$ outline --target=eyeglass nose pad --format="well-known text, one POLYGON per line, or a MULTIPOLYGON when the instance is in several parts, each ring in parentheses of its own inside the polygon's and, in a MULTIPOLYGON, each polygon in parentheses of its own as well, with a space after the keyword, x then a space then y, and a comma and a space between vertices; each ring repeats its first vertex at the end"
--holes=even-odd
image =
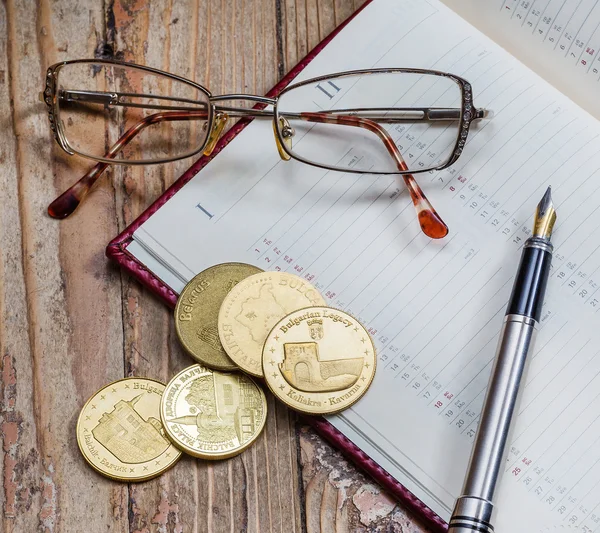
MULTIPOLYGON (((279 117, 279 123, 281 130, 281 135, 287 148, 291 150, 292 146, 292 138, 295 133, 294 129, 291 126, 286 118, 279 117)), ((278 134, 276 122, 273 120, 273 129, 278 152, 282 160, 287 161, 291 159, 291 156, 287 153, 282 145, 278 134)))
POLYGON ((219 112, 215 117, 213 125, 205 148, 202 155, 208 156, 212 153, 219 138, 228 120, 228 115, 225 113, 219 112))

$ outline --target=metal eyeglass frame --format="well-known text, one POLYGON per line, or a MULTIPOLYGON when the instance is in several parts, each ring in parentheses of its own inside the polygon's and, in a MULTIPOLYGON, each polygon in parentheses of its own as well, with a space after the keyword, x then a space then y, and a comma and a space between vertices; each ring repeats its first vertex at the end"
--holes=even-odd
MULTIPOLYGON (((109 164, 139 165, 164 163, 188 158, 201 152, 208 156, 213 150, 229 118, 272 118, 275 138, 279 154, 283 160, 295 159, 304 163, 329 170, 342 171, 342 169, 310 161, 294 153, 291 147, 291 138, 294 133, 287 118, 312 122, 334 124, 364 128, 378 136, 396 163, 397 171, 366 171, 346 168, 344 173, 402 175, 416 210, 423 233, 433 238, 442 238, 449 232, 447 227, 425 196, 412 174, 447 168, 459 158, 465 144, 471 124, 475 120, 489 117, 491 113, 485 109, 478 109, 473 106, 471 86, 466 80, 453 74, 432 70, 400 68, 367 69, 342 72, 317 77, 285 87, 276 98, 243 94, 230 94, 214 96, 204 87, 188 79, 150 67, 111 60, 82 59, 60 62, 48 67, 45 90, 39 96, 47 104, 50 126, 59 145, 69 155, 76 154, 99 162, 88 173, 51 203, 47 211, 54 218, 65 218, 72 214, 109 164), (278 106, 280 96, 299 87, 349 76, 377 74, 383 73, 405 73, 434 75, 451 79, 459 86, 461 94, 461 108, 430 108, 356 109, 299 113, 280 113, 278 106), (191 111, 189 107, 138 104, 125 100, 132 97, 147 97, 151 95, 94 91, 67 91, 58 89, 58 74, 65 65, 78 64, 103 64, 131 68, 166 77, 191 86, 205 95, 208 103, 206 110, 191 111), (75 102, 99 103, 109 106, 139 107, 161 110, 144 118, 127 130, 102 158, 76 151, 69 143, 58 117, 60 100, 75 102), (456 142, 447 160, 437 167, 410 171, 389 133, 379 123, 387 122, 439 121, 459 121, 459 127, 456 142), (208 131, 203 144, 190 152, 173 157, 148 161, 140 160, 115 160, 115 156, 145 127, 161 121, 190 120, 200 118, 206 120, 208 131), (253 108, 242 108, 225 106, 219 103, 233 100, 257 102, 253 108), (390 118, 389 110, 401 115, 390 118), (270 104, 274 109, 265 109, 270 104)), ((206 102, 178 99, 190 103, 202 103, 206 102)), ((178 98, 168 98, 174 102, 178 98)))

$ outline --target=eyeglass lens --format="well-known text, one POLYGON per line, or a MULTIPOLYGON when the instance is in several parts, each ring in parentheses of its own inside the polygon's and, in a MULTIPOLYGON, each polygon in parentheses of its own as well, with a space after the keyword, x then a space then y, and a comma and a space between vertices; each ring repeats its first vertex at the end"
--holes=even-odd
POLYGON ((409 171, 423 171, 441 166, 450 159, 461 131, 460 122, 462 103, 461 89, 457 82, 450 78, 432 74, 392 73, 374 73, 336 77, 291 89, 281 95, 277 107, 279 117, 286 119, 276 121, 283 137, 289 138, 292 132, 291 152, 297 158, 335 169, 377 173, 398 172, 398 165, 386 147, 383 136, 396 145, 409 171))
POLYGON ((157 162, 185 157, 198 151, 204 144, 208 134, 209 100, 206 94, 193 85, 170 77, 131 66, 88 62, 62 65, 57 76, 58 118, 57 125, 72 150, 84 156, 115 159, 124 162, 157 162))

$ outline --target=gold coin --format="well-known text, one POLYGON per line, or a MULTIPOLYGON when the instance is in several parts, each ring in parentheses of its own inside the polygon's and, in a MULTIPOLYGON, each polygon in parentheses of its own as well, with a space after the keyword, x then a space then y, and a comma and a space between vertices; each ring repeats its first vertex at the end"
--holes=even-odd
POLYGON ((347 408, 353 404, 366 392, 372 381, 376 366, 375 348, 368 332, 354 317, 342 311, 328 307, 308 307, 293 312, 282 319, 275 325, 266 338, 263 355, 263 367, 266 382, 274 395, 291 408, 309 414, 331 414, 347 408))
POLYGON ((175 309, 175 327, 180 342, 193 359, 212 368, 223 370, 237 370, 237 366, 228 356, 220 343, 217 325, 219 310, 226 295, 237 283, 251 275, 262 272, 260 268, 245 263, 225 263, 216 265, 205 270, 196 276, 185 286, 178 299, 175 309))
POLYGON ((262 352, 265 339, 272 327, 282 318, 293 311, 304 307, 325 305, 323 298, 313 286, 298 276, 283 272, 265 272, 248 277, 239 283, 226 297, 221 307, 218 319, 218 329, 221 342, 228 355, 241 369, 254 376, 263 377, 262 366, 262 352))
POLYGON ((194 365, 183 370, 168 383, 161 404, 161 419, 167 434, 173 443, 182 450, 194 456, 205 459, 224 459, 237 455, 251 445, 261 432, 266 421, 267 407, 265 395, 261 388, 249 377, 241 373, 225 373, 211 370, 200 365, 194 365))
POLYGON ((160 420, 160 403, 165 385, 158 381, 146 378, 135 378, 131 377, 113 382, 101 389, 88 400, 82 409, 77 424, 77 441, 82 454, 89 464, 98 472, 112 479, 129 482, 148 480, 160 474, 172 466, 182 454, 167 438, 160 420))

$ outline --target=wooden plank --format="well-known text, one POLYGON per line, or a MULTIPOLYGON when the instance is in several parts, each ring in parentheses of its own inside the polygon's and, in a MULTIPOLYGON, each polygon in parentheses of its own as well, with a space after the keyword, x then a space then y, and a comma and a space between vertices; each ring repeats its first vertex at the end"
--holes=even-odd
MULTIPOLYGON (((290 505, 297 507, 299 485, 296 458, 296 442, 294 428, 289 426, 289 412, 285 409, 276 410, 271 399, 267 431, 255 448, 232 460, 213 463, 185 460, 158 480, 149 482, 142 493, 135 492, 136 518, 140 525, 150 524, 160 499, 179 505, 183 501, 196 502, 195 507, 188 508, 200 530, 220 532, 233 530, 264 531, 300 531, 300 516, 290 505), (281 484, 280 477, 282 469, 286 469, 285 481, 296 480, 292 485, 281 484), (262 484, 267 489, 255 493, 252 489, 262 484), (164 477, 175 490, 165 488, 164 477)), ((196 18, 201 33, 194 67, 196 80, 206 85, 214 94, 245 91, 247 71, 244 50, 263 52, 252 58, 254 90, 259 94, 266 92, 278 80, 275 39, 277 30, 273 1, 253 2, 250 19, 237 15, 238 10, 249 14, 244 5, 231 2, 202 3, 197 8, 196 18), (246 25, 253 29, 251 46, 241 46, 236 36, 249 34, 246 25)), ((135 304, 124 308, 125 324, 131 324, 131 331, 126 334, 126 343, 131 342, 133 348, 127 350, 131 358, 131 370, 137 374, 148 375, 155 369, 153 347, 160 346, 169 354, 171 374, 191 363, 176 343, 170 317, 161 306, 148 301, 145 292, 129 279, 124 279, 123 285, 127 300, 135 304), (152 354, 144 360, 136 352, 152 354)), ((146 181, 145 190, 139 191, 141 181, 136 181, 138 190, 125 186, 121 193, 124 209, 121 216, 125 225, 134 219, 145 205, 138 205, 137 196, 150 200, 159 195, 148 182, 151 178, 146 168, 142 179, 146 181)), ((117 17, 117 31, 124 47, 133 50, 145 41, 140 34, 153 32, 139 25, 133 26, 127 23, 121 28, 117 17)), ((170 34, 171 47, 181 50, 195 40, 187 32, 193 30, 193 23, 185 31, 178 27, 178 35, 170 34)), ((179 512, 179 519, 184 528, 190 526, 189 515, 179 512)), ((154 51, 147 43, 142 51, 148 56, 154 51)), ((163 188, 173 180, 168 178, 158 182, 163 188)), ((168 69, 168 64, 154 64, 159 68, 168 69)), ((171 56, 171 71, 177 59, 171 56)), ((191 54, 183 52, 178 55, 189 58, 191 54)), ((195 6, 190 5, 186 8, 191 12, 195 6)))
POLYGON ((0 108, 5 110, 6 127, 0 129, 0 358, 0 437, 4 454, 0 466, 2 515, 0 532, 40 531, 49 533, 78 531, 130 533, 208 531, 289 532, 330 531, 342 532, 393 523, 403 527, 411 521, 398 518, 399 507, 388 503, 389 513, 370 519, 364 508, 369 498, 384 502, 373 486, 297 421, 296 416, 269 396, 268 426, 255 445, 238 457, 215 464, 184 457, 173 469, 151 482, 130 485, 109 481, 91 470, 77 451, 75 424, 81 406, 96 389, 127 374, 165 380, 192 362, 178 345, 170 311, 136 282, 104 259, 105 243, 128 225, 189 166, 190 160, 159 166, 115 167, 107 172, 80 210, 73 217, 59 223, 45 215, 46 204, 86 171, 90 163, 67 155, 52 141, 44 105, 37 100, 48 64, 61 60, 84 57, 120 58, 157 67, 205 83, 214 93, 243 92, 262 94, 360 4, 361 0, 172 0, 113 2, 39 0, 35 6, 26 0, 8 0, 0 5, 0 108))
MULTIPOLYGON (((44 531, 75 530, 81 525, 82 509, 95 507, 96 511, 89 519, 89 527, 98 531, 111 526, 114 531, 127 531, 126 514, 114 519, 111 502, 128 488, 98 479, 82 461, 75 444, 74 425, 79 407, 100 381, 105 383, 122 375, 122 330, 119 306, 119 275, 107 269, 101 248, 116 230, 111 197, 101 194, 84 215, 85 226, 95 230, 81 233, 82 217, 59 225, 45 216, 45 206, 55 193, 54 176, 61 182, 66 158, 57 151, 49 133, 44 107, 37 99, 48 64, 65 56, 68 42, 70 53, 88 55, 95 22, 102 19, 93 2, 81 3, 86 24, 76 24, 79 14, 41 1, 34 6, 27 2, 6 2, 7 84, 12 106, 2 107, 10 110, 10 129, 15 136, 8 141, 14 161, 9 189, 18 190, 18 199, 7 212, 15 219, 6 221, 1 250, 20 251, 22 278, 3 283, 4 315, 1 321, 7 323, 7 314, 15 313, 25 324, 23 330, 4 331, 3 343, 22 338, 17 351, 8 355, 12 366, 2 368, 10 380, 14 380, 15 416, 22 412, 23 422, 17 425, 14 446, 16 461, 12 470, 5 471, 5 480, 15 488, 14 519, 7 512, 3 518, 8 531, 44 531), (71 42, 73 27, 78 27, 78 39, 71 42), (23 294, 16 292, 15 287, 22 287, 23 294)), ((8 172, 3 172, 3 179, 10 179, 8 172)))
POLYGON ((319 438, 310 427, 304 425, 299 432, 302 463, 302 476, 305 488, 306 514, 307 531, 316 533, 333 531, 340 533, 359 531, 390 531, 402 533, 424 533, 428 531, 418 519, 408 514, 399 504, 346 461, 338 451, 334 450, 319 438))
POLYGON ((0 7, 0 108, 6 113, 4 118, 10 126, 0 129, 0 202, 3 207, 0 211, 0 349, 0 430, 3 457, 0 466, 2 516, 0 530, 10 533, 19 529, 33 530, 38 524, 36 515, 23 516, 28 504, 39 510, 40 502, 39 491, 29 490, 37 487, 41 461, 36 449, 36 427, 31 405, 33 370, 28 352, 29 346, 28 313, 26 302, 25 275, 22 262, 23 248, 21 237, 21 209, 19 203, 19 179, 17 163, 16 140, 17 131, 13 124, 14 109, 11 103, 13 85, 9 70, 9 57, 15 44, 16 30, 8 25, 8 17, 14 17, 14 6, 5 2, 0 7))

